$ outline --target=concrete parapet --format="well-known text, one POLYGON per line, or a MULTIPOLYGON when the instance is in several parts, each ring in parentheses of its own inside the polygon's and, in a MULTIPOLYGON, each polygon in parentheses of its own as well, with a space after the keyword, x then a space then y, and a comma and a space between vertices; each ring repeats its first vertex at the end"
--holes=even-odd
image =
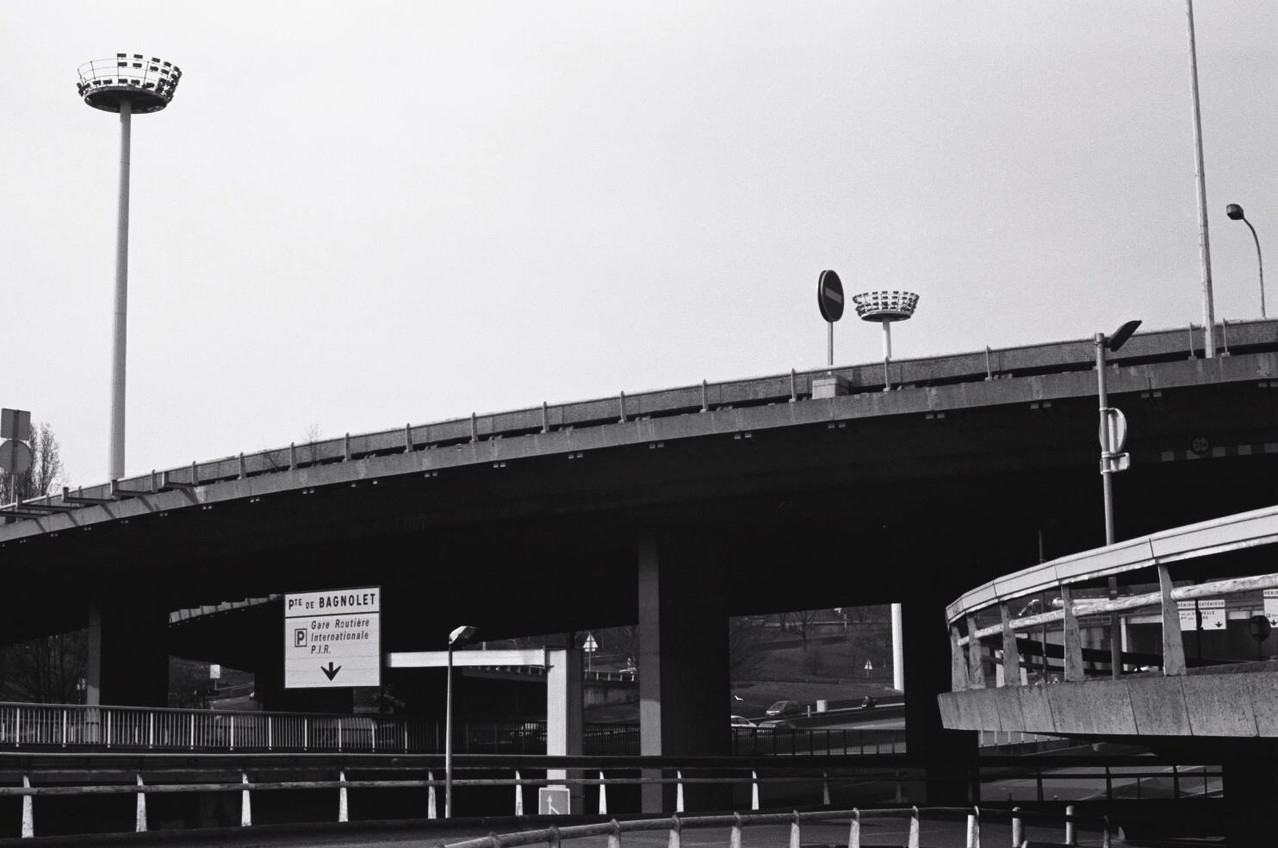
POLYGON ((1229 738, 1278 738, 1278 672, 1265 671, 1246 674, 1201 674, 1173 677, 1131 677, 1116 681, 1101 680, 1030 687, 1014 687, 943 693, 938 698, 942 720, 946 729, 1020 731, 1033 733, 1120 736, 1183 736, 1229 738))

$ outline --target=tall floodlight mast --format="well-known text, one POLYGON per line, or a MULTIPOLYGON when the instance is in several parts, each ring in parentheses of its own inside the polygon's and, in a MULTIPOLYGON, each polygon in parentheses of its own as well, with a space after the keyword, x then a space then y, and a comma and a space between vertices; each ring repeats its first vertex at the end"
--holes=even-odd
POLYGON ((905 321, 912 317, 917 306, 919 295, 908 291, 871 291, 854 295, 853 300, 858 315, 863 321, 881 323, 883 332, 885 391, 891 388, 888 370, 888 365, 892 358, 891 335, 891 324, 900 321, 905 321))
POLYGON ((182 74, 181 70, 170 62, 139 54, 117 53, 114 58, 92 60, 80 66, 78 92, 86 104, 96 109, 120 114, 121 133, 116 254, 116 277, 113 316, 113 340, 109 474, 111 481, 124 476, 125 428, 125 375, 126 353, 129 199, 131 130, 131 115, 161 111, 171 102, 182 74))

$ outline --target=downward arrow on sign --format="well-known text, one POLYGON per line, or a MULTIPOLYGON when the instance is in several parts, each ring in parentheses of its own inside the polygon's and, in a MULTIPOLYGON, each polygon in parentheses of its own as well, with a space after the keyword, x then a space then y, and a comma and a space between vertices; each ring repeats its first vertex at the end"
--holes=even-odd
POLYGON ((327 667, 321 666, 321 670, 327 677, 331 682, 341 669, 341 666, 334 666, 334 662, 330 661, 327 667))

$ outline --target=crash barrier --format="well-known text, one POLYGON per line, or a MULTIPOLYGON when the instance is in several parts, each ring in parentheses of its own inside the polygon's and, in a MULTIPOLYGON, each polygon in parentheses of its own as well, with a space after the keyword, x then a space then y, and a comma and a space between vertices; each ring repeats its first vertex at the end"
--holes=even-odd
MULTIPOLYGON (((177 751, 357 752, 442 754, 444 729, 438 721, 395 716, 333 715, 247 711, 240 712, 117 706, 56 705, 0 702, 0 748, 39 748, 177 751)), ((732 754, 741 756, 905 753, 905 730, 881 729, 765 728, 733 729, 732 754)), ((545 721, 458 722, 453 748, 457 754, 545 754, 547 733, 545 721)), ((583 730, 584 754, 639 754, 639 727, 633 723, 586 724, 583 730)))
POLYGON ((908 848, 920 848, 925 821, 966 820, 966 848, 981 848, 981 819, 1011 821, 1013 848, 1024 846, 1025 822, 1030 821, 1063 825, 1064 845, 1077 846, 1077 826, 1081 824, 1100 831, 1100 844, 1106 848, 1111 846, 1110 826, 1107 817, 1078 815, 1071 806, 1064 813, 992 810, 975 807, 911 807, 805 812, 687 816, 619 821, 549 828, 482 837, 449 843, 438 843, 437 848, 512 848, 543 844, 557 848, 566 840, 606 836, 608 848, 622 848, 624 833, 668 830, 668 848, 681 848, 683 830, 730 828, 729 847, 737 848, 743 845, 745 829, 754 826, 789 824, 789 848, 801 848, 803 823, 848 823, 848 848, 862 848, 862 824, 875 819, 908 819, 908 848))
MULTIPOLYGON (((528 769, 514 768, 499 776, 488 776, 503 770, 487 767, 455 768, 454 794, 482 788, 511 789, 514 801, 507 809, 517 817, 536 810, 539 790, 544 787, 598 787, 592 809, 571 811, 610 815, 608 789, 652 784, 674 786, 674 813, 686 814, 685 786, 718 785, 748 791, 752 813, 780 806, 818 808, 824 816, 851 815, 847 809, 830 813, 832 793, 846 800, 852 792, 868 789, 906 805, 912 787, 926 779, 916 768, 816 768, 809 766, 776 770, 699 766, 646 768, 642 761, 596 769, 571 765, 566 776, 527 776, 528 769)), ((419 818, 436 819, 441 815, 444 780, 440 766, 366 765, 354 762, 344 766, 311 768, 322 776, 297 780, 298 766, 204 769, 211 779, 193 783, 191 769, 97 769, 97 783, 67 785, 60 769, 47 774, 21 775, 20 785, 0 785, 0 799, 16 796, 22 798, 21 835, 35 835, 39 798, 49 796, 132 796, 138 833, 148 830, 147 797, 158 793, 238 793, 240 825, 252 825, 252 794, 294 790, 332 790, 335 821, 349 822, 349 793, 391 790, 421 790, 419 818), (269 779, 274 769, 289 779, 269 779), (361 778, 361 770, 378 776, 361 778)), ((1020 809, 1012 804, 1071 800, 1064 785, 1070 782, 1095 799, 1094 784, 1104 778, 1104 801, 1142 798, 1141 783, 1145 781, 1147 800, 1204 798, 1220 784, 1220 770, 1192 774, 1173 765, 1170 785, 1166 768, 1140 770, 1138 766, 1079 766, 1076 759, 1050 771, 1006 768, 1006 775, 1019 785, 1034 780, 1037 790, 1025 796, 1008 794, 1008 803, 972 811, 978 826, 981 816, 998 821, 1049 821, 1052 814, 1020 809)), ((987 782, 981 790, 984 797, 993 797, 994 788, 987 782)), ((0 822, 0 839, 9 830, 0 822)), ((891 807, 892 814, 900 815, 900 807, 891 807)), ((489 814, 503 814, 496 807, 489 814)))

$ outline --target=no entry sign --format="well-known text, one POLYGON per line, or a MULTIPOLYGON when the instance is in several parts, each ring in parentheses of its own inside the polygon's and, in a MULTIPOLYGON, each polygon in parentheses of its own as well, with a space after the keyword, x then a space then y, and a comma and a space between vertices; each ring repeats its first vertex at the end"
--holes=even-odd
POLYGON ((844 310, 844 291, 838 274, 832 270, 825 270, 820 274, 818 289, 818 303, 821 315, 828 323, 834 323, 842 317, 844 310))

